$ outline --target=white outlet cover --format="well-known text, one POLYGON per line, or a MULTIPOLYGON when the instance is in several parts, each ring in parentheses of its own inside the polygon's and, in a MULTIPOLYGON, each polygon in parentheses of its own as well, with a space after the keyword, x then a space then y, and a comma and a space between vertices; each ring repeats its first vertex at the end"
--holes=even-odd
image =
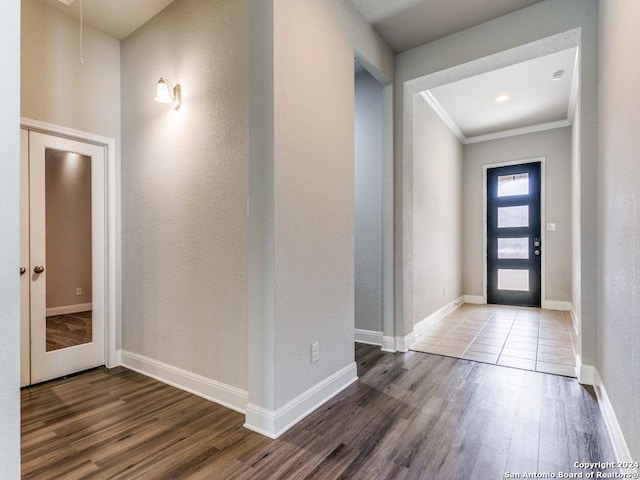
POLYGON ((556 224, 554 223, 547 223, 546 226, 547 231, 552 232, 552 231, 556 231, 556 224))

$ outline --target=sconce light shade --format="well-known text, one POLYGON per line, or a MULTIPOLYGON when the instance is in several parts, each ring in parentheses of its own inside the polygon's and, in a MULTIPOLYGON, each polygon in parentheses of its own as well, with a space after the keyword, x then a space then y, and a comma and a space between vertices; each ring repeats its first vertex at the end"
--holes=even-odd
POLYGON ((157 83, 156 94, 154 100, 159 103, 169 103, 174 105, 174 109, 179 109, 181 105, 181 89, 179 84, 174 87, 170 82, 165 79, 161 77, 157 83))

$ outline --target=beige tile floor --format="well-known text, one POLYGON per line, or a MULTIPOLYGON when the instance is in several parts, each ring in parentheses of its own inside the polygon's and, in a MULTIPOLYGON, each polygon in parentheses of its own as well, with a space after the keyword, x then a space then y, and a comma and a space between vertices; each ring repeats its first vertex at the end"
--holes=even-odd
POLYGON ((536 308, 465 304, 416 337, 416 341, 412 350, 541 372, 576 377, 575 350, 577 343, 569 312, 546 310, 536 308))

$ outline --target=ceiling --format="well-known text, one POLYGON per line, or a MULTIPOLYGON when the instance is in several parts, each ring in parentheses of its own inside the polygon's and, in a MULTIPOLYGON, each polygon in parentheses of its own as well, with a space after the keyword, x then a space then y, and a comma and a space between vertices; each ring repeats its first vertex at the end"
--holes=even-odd
MULTIPOLYGON (((122 40, 145 23, 172 2, 174 0, 83 0, 83 20, 85 24, 93 27, 117 39, 122 40)), ((54 9, 78 19, 80 18, 80 0, 63 0, 67 3, 73 2, 68 6, 59 0, 39 0, 54 9)))
POLYGON ((487 139, 486 136, 503 136, 497 132, 523 133, 519 130, 533 131, 569 125, 575 96, 577 92, 577 81, 574 76, 578 48, 573 48, 433 88, 423 92, 423 96, 456 134, 460 140, 466 143, 487 139), (551 76, 560 71, 565 72, 561 79, 554 80, 551 76), (508 100, 499 102, 495 99, 502 95, 510 96, 508 100))
POLYGON ((540 2, 541 0, 351 0, 364 17, 378 32, 394 52, 399 53, 496 18, 540 2))

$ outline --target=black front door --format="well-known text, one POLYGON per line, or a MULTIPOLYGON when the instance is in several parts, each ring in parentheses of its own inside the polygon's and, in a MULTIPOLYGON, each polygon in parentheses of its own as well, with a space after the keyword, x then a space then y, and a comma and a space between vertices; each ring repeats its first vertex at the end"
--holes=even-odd
POLYGON ((497 304, 527 306, 541 306, 541 262, 540 177, 540 162, 487 169, 487 301, 491 304, 497 304))

